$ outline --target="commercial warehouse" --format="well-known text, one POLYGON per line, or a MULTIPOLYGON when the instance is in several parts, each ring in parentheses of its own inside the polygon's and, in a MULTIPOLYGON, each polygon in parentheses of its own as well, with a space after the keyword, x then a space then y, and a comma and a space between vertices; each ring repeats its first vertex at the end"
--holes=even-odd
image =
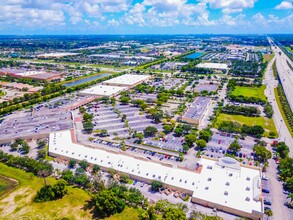
POLYGON ((153 180, 158 180, 163 182, 165 186, 173 190, 178 190, 186 193, 191 196, 191 201, 206 206, 222 211, 253 219, 259 219, 263 217, 263 203, 261 195, 261 184, 260 179, 261 173, 260 169, 246 166, 239 163, 235 160, 231 158, 225 158, 218 160, 214 160, 202 158, 193 170, 177 167, 173 167, 173 165, 150 161, 140 157, 132 157, 123 153, 119 153, 109 152, 104 150, 91 148, 75 143, 74 132, 69 130, 51 133, 49 140, 49 154, 52 156, 60 156, 68 158, 73 158, 77 160, 86 160, 90 163, 99 165, 103 170, 114 169, 121 173, 127 174, 131 178, 150 183, 153 180))
POLYGON ((228 69, 228 65, 224 63, 201 63, 196 66, 199 68, 203 68, 212 69, 219 70, 221 71, 226 70, 228 69))
POLYGON ((80 92, 81 95, 93 95, 97 97, 102 97, 107 96, 107 97, 111 96, 115 96, 116 95, 120 92, 128 89, 127 88, 127 87, 110 86, 106 85, 99 84, 97 85, 92 87, 81 91, 80 92))
POLYGON ((201 122, 204 116, 204 115, 207 111, 209 104, 210 106, 211 99, 207 97, 196 97, 192 104, 189 107, 183 115, 182 117, 182 121, 188 123, 196 125, 199 125, 201 122))
POLYGON ((117 86, 129 87, 130 88, 135 86, 151 78, 151 76, 149 75, 143 75, 129 74, 125 74, 105 81, 103 83, 104 85, 117 86))
POLYGON ((49 81, 62 78, 65 74, 63 73, 52 72, 38 71, 23 69, 4 68, 0 69, 0 75, 9 75, 15 77, 24 78, 28 78, 32 79, 49 81))

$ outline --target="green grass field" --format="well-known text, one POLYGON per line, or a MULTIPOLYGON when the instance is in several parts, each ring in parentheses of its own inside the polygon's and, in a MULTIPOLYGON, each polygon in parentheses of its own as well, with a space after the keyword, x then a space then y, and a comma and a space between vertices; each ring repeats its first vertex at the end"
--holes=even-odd
POLYGON ((236 86, 234 92, 233 90, 232 95, 239 96, 241 95, 247 97, 254 97, 262 99, 262 100, 266 100, 266 95, 265 97, 264 91, 266 88, 265 84, 260 87, 248 87, 236 86))
MULTIPOLYGON (((75 219, 80 220, 92 219, 91 210, 87 208, 88 201, 90 201, 91 197, 87 192, 77 187, 68 186, 68 194, 63 197, 62 199, 43 203, 34 203, 33 200, 37 192, 43 185, 44 181, 42 179, 24 171, 16 168, 10 167, 0 162, 0 193, 4 192, 8 183, 2 180, 1 175, 17 180, 20 184, 13 190, 0 199, 0 215, 2 220, 19 219, 58 219, 67 218, 71 220, 75 219)), ((108 220, 138 220, 138 210, 127 207, 122 213, 114 215, 108 218, 108 220)), ((54 184, 57 180, 49 176, 46 180, 47 184, 54 184)))
MULTIPOLYGON (((85 190, 70 186, 68 188, 68 194, 62 199, 50 202, 40 203, 34 203, 33 199, 37 192, 43 185, 43 179, 42 179, 18 169, 6 166, 5 164, 0 163, 0 174, 16 180, 19 182, 19 186, 7 195, 4 196, 0 201, 0 207, 1 219, 60 219, 64 217, 71 219, 91 219, 92 217, 90 210, 84 210, 84 207, 91 198, 85 190)), ((56 182, 55 178, 47 178, 47 183, 52 184, 56 182)))
POLYGON ((8 193, 18 186, 18 182, 16 181, 14 181, 5 177, 5 176, 0 175, 0 198, 8 193))
POLYGON ((110 217, 105 219, 106 220, 137 220, 139 219, 138 215, 138 211, 135 209, 134 209, 127 207, 127 209, 126 207, 122 213, 116 214, 110 217))
POLYGON ((275 132, 277 135, 277 131, 274 123, 272 119, 261 117, 250 117, 239 115, 233 115, 225 114, 221 113, 217 118, 217 120, 215 125, 217 128, 219 124, 223 121, 230 121, 237 122, 241 124, 245 124, 249 126, 253 126, 258 125, 262 126, 265 130, 265 131, 264 135, 267 137, 269 136, 269 132, 275 132))

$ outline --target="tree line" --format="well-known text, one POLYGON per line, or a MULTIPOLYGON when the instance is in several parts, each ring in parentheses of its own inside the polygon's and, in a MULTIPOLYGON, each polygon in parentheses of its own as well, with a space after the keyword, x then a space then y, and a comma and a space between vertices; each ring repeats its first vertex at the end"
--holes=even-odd
POLYGON ((221 109, 221 112, 229 114, 237 115, 252 116, 258 116, 260 115, 260 111, 259 110, 257 107, 249 106, 243 106, 229 105, 230 104, 226 105, 221 109))

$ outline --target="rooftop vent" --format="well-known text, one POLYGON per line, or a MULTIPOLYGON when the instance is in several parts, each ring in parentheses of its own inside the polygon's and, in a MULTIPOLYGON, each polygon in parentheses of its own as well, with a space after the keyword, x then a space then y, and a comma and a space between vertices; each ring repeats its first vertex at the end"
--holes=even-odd
POLYGON ((212 179, 213 178, 208 178, 207 181, 211 181, 212 179))
POLYGON ((250 181, 250 177, 247 177, 246 180, 249 181, 250 181))
POLYGON ((228 191, 226 191, 225 190, 224 195, 228 196, 228 191))
POLYGON ((249 197, 245 197, 247 198, 244 200, 249 202, 250 200, 250 198, 249 197))
POLYGON ((205 190, 208 190, 209 188, 210 187, 205 187, 205 190))
POLYGON ((231 173, 229 173, 229 177, 232 177, 234 175, 231 173))
POLYGON ((226 184, 224 185, 229 186, 230 184, 230 182, 226 182, 226 184))
POLYGON ((250 191, 250 187, 246 187, 246 191, 250 191))

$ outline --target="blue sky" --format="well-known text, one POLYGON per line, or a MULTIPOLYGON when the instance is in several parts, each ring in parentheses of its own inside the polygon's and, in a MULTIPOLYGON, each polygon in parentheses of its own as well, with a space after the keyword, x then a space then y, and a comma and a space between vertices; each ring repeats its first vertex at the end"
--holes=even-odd
POLYGON ((206 33, 223 34, 255 34, 286 33, 293 34, 293 0, 70 0, 0 0, 0 34, 110 34, 202 34, 206 33))

